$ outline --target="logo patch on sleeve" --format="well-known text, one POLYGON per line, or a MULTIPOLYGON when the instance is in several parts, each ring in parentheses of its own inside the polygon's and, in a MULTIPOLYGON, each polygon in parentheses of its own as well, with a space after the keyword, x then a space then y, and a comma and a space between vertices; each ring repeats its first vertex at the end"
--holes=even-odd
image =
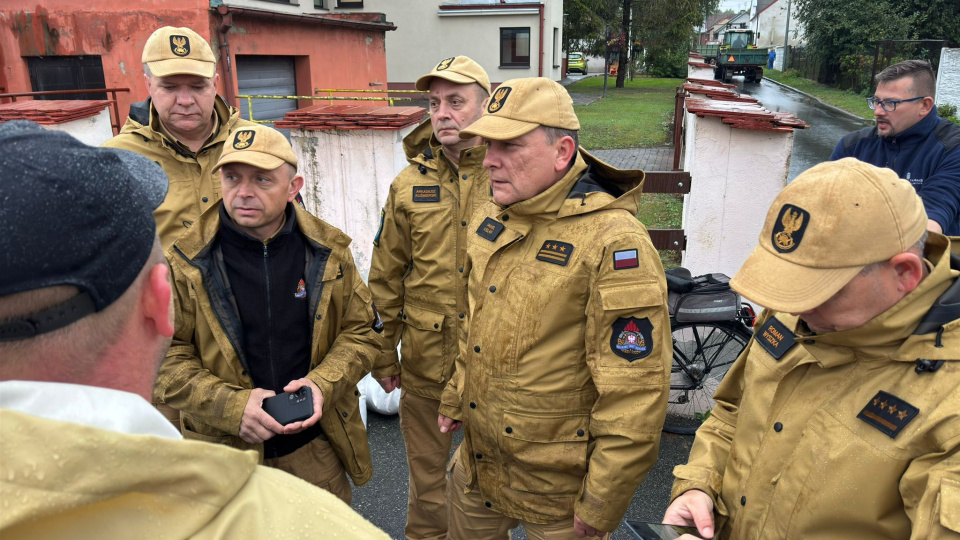
POLYGON ((650 355, 654 347, 653 336, 653 327, 648 318, 639 319, 632 317, 627 318, 618 318, 612 326, 610 346, 613 353, 631 362, 637 359, 645 358, 650 355))
POLYGON ((613 258, 614 270, 620 270, 640 267, 639 266, 638 255, 638 249, 632 249, 628 250, 614 251, 613 258))
POLYGON ((572 244, 552 240, 548 240, 542 245, 535 259, 542 261, 562 266, 566 266, 574 248, 572 244))
POLYGON ((797 342, 793 333, 774 316, 766 322, 762 327, 754 329, 754 338, 774 359, 780 360, 786 352, 790 350, 797 342))
POLYGON ((440 186, 436 185, 434 186, 413 186, 413 202, 440 202, 440 186))
POLYGON ((378 230, 373 241, 374 246, 379 247, 381 235, 384 227, 385 211, 381 210, 380 222, 378 230))
POLYGON ((483 238, 493 242, 500 235, 504 228, 504 225, 496 220, 488 217, 481 224, 476 233, 483 238))
POLYGON ((860 412, 857 417, 874 427, 891 438, 895 438, 900 431, 919 413, 919 409, 896 397, 880 390, 860 412))
POLYGON ((374 320, 372 324, 372 328, 377 334, 382 333, 384 326, 382 319, 377 308, 376 307, 375 302, 371 302, 371 304, 374 316, 374 320))

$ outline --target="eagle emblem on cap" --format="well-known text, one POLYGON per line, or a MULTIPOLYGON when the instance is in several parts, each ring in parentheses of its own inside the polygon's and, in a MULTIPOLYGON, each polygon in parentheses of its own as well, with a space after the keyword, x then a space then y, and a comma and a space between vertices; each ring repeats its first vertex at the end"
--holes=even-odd
POLYGON ((246 149, 253 143, 255 132, 250 130, 244 130, 242 131, 238 131, 234 140, 233 147, 238 150, 246 149))
POLYGON ((190 54, 190 45, 188 37, 180 35, 170 35, 170 42, 171 50, 176 56, 185 57, 190 54))
POLYGON ((451 57, 441 61, 435 68, 436 71, 442 71, 448 69, 456 57, 451 57))
POLYGON ((773 244, 775 249, 782 253, 787 253, 796 249, 799 245, 802 238, 810 217, 808 212, 798 207, 788 204, 783 207, 774 226, 773 233, 773 244))
POLYGON ((511 91, 511 87, 504 87, 502 86, 496 90, 491 99, 487 109, 491 113, 496 113, 504 104, 508 96, 511 91))

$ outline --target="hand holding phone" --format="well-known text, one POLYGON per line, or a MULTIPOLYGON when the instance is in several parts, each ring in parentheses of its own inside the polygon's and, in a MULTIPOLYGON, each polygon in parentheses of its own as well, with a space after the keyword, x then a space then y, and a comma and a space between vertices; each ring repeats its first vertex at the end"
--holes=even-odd
POLYGON ((669 525, 657 523, 649 523, 634 521, 626 521, 627 528, 634 534, 634 537, 640 540, 672 540, 677 539, 686 534, 692 535, 697 538, 700 538, 697 528, 690 526, 669 525))
POLYGON ((263 410, 277 421, 281 425, 286 425, 308 419, 314 414, 314 408, 312 392, 310 386, 304 386, 292 393, 285 392, 266 399, 262 403, 263 410))

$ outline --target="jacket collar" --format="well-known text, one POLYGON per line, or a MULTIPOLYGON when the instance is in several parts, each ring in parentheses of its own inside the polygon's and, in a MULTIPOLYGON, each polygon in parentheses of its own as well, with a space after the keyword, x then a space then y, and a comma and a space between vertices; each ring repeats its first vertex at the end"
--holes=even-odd
POLYGON ((250 235, 235 224, 227 213, 223 204, 220 204, 219 217, 221 222, 220 235, 223 240, 244 248, 262 249, 262 245, 271 244, 280 241, 292 232, 296 223, 296 214, 294 208, 294 204, 288 202, 284 214, 284 220, 280 227, 271 237, 264 241, 262 241, 250 235))
MULTIPOLYGON (((207 209, 200 217, 173 245, 173 249, 190 261, 203 256, 218 236, 221 224, 220 217, 220 208, 223 204, 222 200, 207 209)), ((313 247, 320 245, 336 250, 347 250, 352 239, 338 229, 311 215, 298 204, 291 203, 288 207, 293 209, 294 214, 293 219, 288 220, 291 230, 295 226, 313 247)))
MULTIPOLYGON (((912 335, 921 319, 960 274, 950 266, 949 242, 946 237, 930 232, 924 256, 934 264, 933 269, 914 291, 905 296, 895 305, 860 327, 844 331, 821 334, 810 334, 804 325, 798 323, 797 329, 804 347, 823 367, 830 367, 854 361, 858 358, 867 360, 888 358, 895 361, 912 362, 919 358, 930 359, 942 359, 950 347, 935 347, 936 334, 912 335)), ((947 334, 941 338, 954 343, 960 340, 960 320, 947 325, 947 334)), ((955 353, 952 359, 957 359, 955 353)))
POLYGON ((935 105, 930 112, 916 124, 899 134, 892 137, 883 138, 886 142, 897 143, 902 146, 919 143, 926 139, 929 135, 936 127, 939 122, 938 112, 935 105))
POLYGON ((636 214, 639 210, 639 204, 644 176, 641 170, 621 170, 608 165, 580 147, 575 163, 561 180, 543 192, 527 200, 516 203, 504 210, 519 216, 529 216, 562 217, 584 214, 604 209, 624 209, 636 214))
MULTIPOLYGON (((195 155, 189 149, 167 133, 162 127, 159 118, 152 100, 148 100, 149 106, 149 122, 143 126, 131 118, 128 119, 123 131, 129 131, 140 135, 146 138, 159 138, 164 145, 173 147, 179 153, 185 155, 195 155)), ((217 129, 213 132, 208 140, 204 143, 204 147, 215 143, 224 142, 229 134, 230 128, 239 117, 239 110, 228 105, 222 97, 218 95, 215 98, 214 112, 216 116, 215 120, 217 129)))

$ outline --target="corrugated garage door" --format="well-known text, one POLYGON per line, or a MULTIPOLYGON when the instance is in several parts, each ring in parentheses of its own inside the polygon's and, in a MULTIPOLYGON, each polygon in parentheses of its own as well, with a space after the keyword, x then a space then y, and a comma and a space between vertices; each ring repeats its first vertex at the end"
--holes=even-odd
MULTIPOLYGON (((290 56, 269 56, 237 55, 236 64, 238 83, 238 95, 266 95, 289 96, 296 95, 296 84, 294 58, 290 56)), ((253 111, 255 120, 280 120, 287 111, 297 110, 297 100, 289 99, 253 99, 253 111)), ((246 119, 250 118, 247 98, 239 98, 241 116, 246 119)))

